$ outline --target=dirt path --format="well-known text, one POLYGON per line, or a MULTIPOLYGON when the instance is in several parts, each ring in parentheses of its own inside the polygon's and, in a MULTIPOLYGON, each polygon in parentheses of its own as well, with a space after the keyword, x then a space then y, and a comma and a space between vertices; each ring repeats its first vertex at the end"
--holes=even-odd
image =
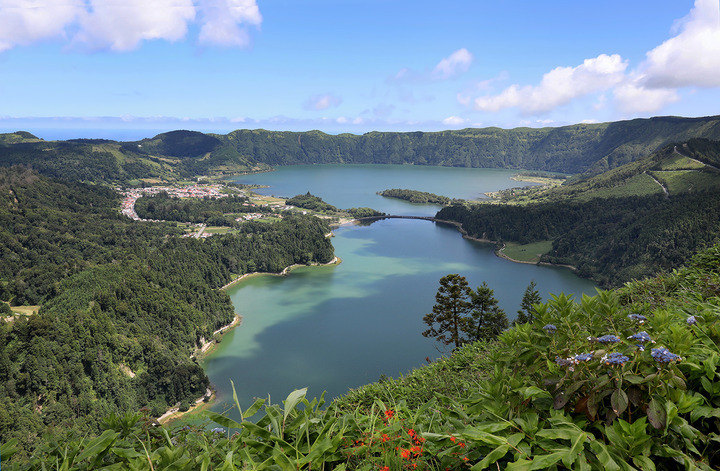
POLYGON ((689 156, 686 155, 682 153, 678 150, 677 146, 674 146, 674 152, 682 157, 686 158, 693 161, 711 168, 717 171, 720 171, 720 168, 715 166, 711 164, 706 163, 689 156))
POLYGON ((646 171, 642 173, 644 173, 651 177, 662 189, 666 198, 669 198, 669 192, 665 185, 654 176, 646 171))

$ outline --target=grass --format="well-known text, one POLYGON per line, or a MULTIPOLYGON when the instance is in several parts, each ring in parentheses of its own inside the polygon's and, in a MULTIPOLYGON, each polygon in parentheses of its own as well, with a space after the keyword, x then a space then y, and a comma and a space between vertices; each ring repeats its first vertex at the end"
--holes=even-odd
POLYGON ((209 226, 204 229, 204 233, 217 234, 224 234, 228 233, 232 231, 232 228, 223 226, 209 226))
POLYGON ((700 169, 704 168, 706 166, 704 164, 693 159, 675 154, 673 156, 666 159, 661 163, 660 170, 677 170, 700 169))
POLYGON ((654 171, 653 175, 665 184, 670 194, 674 194, 691 191, 703 191, 720 187, 720 173, 709 171, 687 170, 680 170, 676 171, 654 171))
POLYGON ((548 240, 521 245, 516 243, 508 242, 502 250, 502 253, 513 260, 525 262, 538 262, 543 254, 548 253, 552 248, 552 241, 548 240))
POLYGON ((39 311, 40 307, 39 305, 35 305, 31 306, 11 306, 11 310, 16 314, 23 315, 27 316, 35 314, 39 311))
POLYGON ((662 192, 660 186, 653 180, 651 176, 644 173, 640 173, 631 177, 619 184, 615 186, 600 188, 593 188, 576 196, 576 199, 585 201, 594 198, 620 197, 635 196, 643 196, 655 194, 662 192))

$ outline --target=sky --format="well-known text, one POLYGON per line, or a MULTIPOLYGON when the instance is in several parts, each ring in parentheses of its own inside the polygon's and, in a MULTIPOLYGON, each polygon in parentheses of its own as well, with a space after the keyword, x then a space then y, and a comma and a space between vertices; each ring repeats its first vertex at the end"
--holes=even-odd
POLYGON ((480 127, 556 126, 584 122, 600 122, 662 115, 703 116, 720 114, 720 11, 717 0, 605 0, 601 2, 482 0, 250 0, 0 0, 0 130, 32 130, 42 137, 141 137, 156 131, 182 129, 222 132, 242 128, 362 133, 373 130, 435 130, 480 127))

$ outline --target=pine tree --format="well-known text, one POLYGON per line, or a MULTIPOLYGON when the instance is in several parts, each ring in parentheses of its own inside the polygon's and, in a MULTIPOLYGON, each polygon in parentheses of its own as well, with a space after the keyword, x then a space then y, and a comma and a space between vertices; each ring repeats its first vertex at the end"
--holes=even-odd
POLYGON ((469 287, 466 278, 458 274, 450 274, 440 278, 440 286, 435 296, 436 302, 431 313, 425 315, 423 321, 430 327, 421 334, 426 337, 434 337, 445 345, 453 344, 457 348, 468 340, 465 334, 469 329, 470 322, 469 311, 472 305, 468 298, 472 291, 469 287))
POLYGON ((543 300, 536 288, 536 283, 532 280, 526 289, 521 302, 521 309, 517 311, 517 317, 513 324, 529 323, 534 321, 534 312, 533 305, 535 304, 542 303, 543 300))
POLYGON ((470 293, 472 307, 471 314, 471 322, 468 323, 469 330, 467 332, 468 337, 474 340, 492 340, 498 337, 502 331, 508 327, 508 320, 506 314, 498 305, 498 301, 494 296, 494 290, 489 288, 485 281, 478 288, 470 293))

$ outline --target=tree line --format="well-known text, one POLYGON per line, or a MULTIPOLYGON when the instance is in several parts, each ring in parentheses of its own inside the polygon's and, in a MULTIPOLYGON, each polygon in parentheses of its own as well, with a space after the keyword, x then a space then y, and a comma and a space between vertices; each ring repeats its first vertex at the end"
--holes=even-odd
POLYGON ((274 223, 247 223, 234 234, 217 235, 204 240, 183 238, 173 225, 133 221, 119 214, 120 195, 105 187, 55 181, 24 168, 0 169, 0 300, 16 304, 42 304, 39 313, 0 323, 0 443, 16 437, 28 453, 46 432, 61 442, 97 431, 104 416, 147 408, 157 417, 171 405, 202 396, 209 383, 203 369, 189 355, 205 340, 210 340, 214 331, 233 320, 234 308, 226 292, 218 289, 243 273, 258 271, 278 272, 295 263, 324 263, 333 259, 333 248, 326 236, 328 225, 316 217, 295 215, 274 223))

